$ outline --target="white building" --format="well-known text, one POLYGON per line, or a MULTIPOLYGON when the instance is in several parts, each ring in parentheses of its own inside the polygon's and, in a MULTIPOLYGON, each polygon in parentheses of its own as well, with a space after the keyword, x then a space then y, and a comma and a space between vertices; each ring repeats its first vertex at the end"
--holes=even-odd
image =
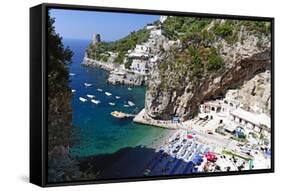
POLYGON ((160 16, 160 19, 159 20, 162 24, 167 20, 168 16, 160 16))
POLYGON ((226 98, 222 100, 209 101, 202 104, 199 107, 200 114, 206 114, 210 116, 216 116, 224 122, 228 130, 231 129, 233 130, 240 126, 246 129, 247 134, 254 132, 259 134, 262 133, 267 137, 270 135, 270 131, 271 123, 270 117, 265 114, 261 114, 249 112, 241 108, 239 102, 230 98, 226 98))
POLYGON ((151 30, 156 28, 158 26, 152 25, 147 25, 146 28, 147 30, 151 30))
POLYGON ((137 58, 142 59, 148 58, 149 48, 147 45, 136 45, 136 46, 133 51, 129 53, 129 57, 133 58, 137 58))
POLYGON ((238 108, 239 104, 237 101, 226 99, 222 99, 224 100, 219 100, 209 101, 205 102, 199 106, 199 111, 202 113, 212 113, 210 114, 217 113, 218 115, 222 115, 224 116, 230 112, 231 111, 238 108))
POLYGON ((270 117, 264 114, 258 114, 250 112, 244 110, 239 108, 230 112, 230 119, 241 125, 258 133, 261 133, 263 129, 264 130, 265 130, 264 133, 267 134, 270 128, 271 124, 271 122, 270 117), (263 128, 264 125, 268 128, 264 129, 263 128))
POLYGON ((148 70, 147 61, 143 60, 135 59, 134 58, 130 67, 131 70, 135 73, 143 74, 144 75, 148 73, 149 72, 148 70))
POLYGON ((150 35, 150 37, 157 36, 158 36, 162 35, 163 31, 161 28, 159 28, 151 30, 150 35))

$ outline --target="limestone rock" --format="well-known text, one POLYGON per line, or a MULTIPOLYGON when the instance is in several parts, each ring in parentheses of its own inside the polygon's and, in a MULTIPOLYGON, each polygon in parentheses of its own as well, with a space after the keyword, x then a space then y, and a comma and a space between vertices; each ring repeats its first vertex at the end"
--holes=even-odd
POLYGON ((160 84, 161 80, 161 76, 158 72, 154 72, 148 85, 146 96, 145 109, 146 115, 158 119, 170 119, 174 116, 178 116, 183 119, 187 119, 188 118, 196 113, 200 104, 201 103, 209 99, 213 99, 219 96, 224 96, 229 89, 242 89, 238 91, 245 95, 241 101, 250 110, 270 111, 270 71, 271 61, 270 38, 262 37, 259 39, 255 36, 244 32, 243 35, 244 40, 243 43, 237 42, 231 45, 224 41, 214 43, 213 46, 218 47, 220 46, 219 53, 223 59, 225 64, 225 69, 212 74, 206 78, 195 83, 190 81, 188 77, 182 81, 180 85, 174 86, 174 79, 175 73, 170 73, 168 68, 164 74, 169 76, 168 82, 169 86, 168 90, 163 89, 160 84), (254 91, 255 96, 245 96, 247 95, 251 95, 250 91, 254 91), (258 42, 264 45, 262 46, 257 46, 258 42), (250 89, 255 86, 257 87, 253 90, 250 89), (250 98, 252 101, 248 103, 247 102, 250 98))

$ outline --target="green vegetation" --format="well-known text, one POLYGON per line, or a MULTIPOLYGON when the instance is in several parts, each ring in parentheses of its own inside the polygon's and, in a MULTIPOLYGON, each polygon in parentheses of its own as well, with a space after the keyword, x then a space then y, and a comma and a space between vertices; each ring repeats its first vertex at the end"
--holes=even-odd
POLYGON ((118 54, 119 55, 115 58, 114 62, 121 64, 123 63, 124 59, 125 58, 128 51, 128 50, 132 49, 137 45, 135 44, 140 44, 148 40, 149 36, 149 31, 144 28, 135 32, 135 31, 132 32, 127 36, 119 40, 112 42, 100 42, 94 45, 90 45, 87 51, 88 57, 98 60, 102 60, 102 61, 109 57, 109 53, 108 55, 107 52, 114 52, 118 54))
MULTIPOLYGON (((212 29, 211 31, 213 31, 216 36, 225 39, 229 44, 233 44, 237 42, 239 33, 242 27, 248 32, 251 34, 255 35, 260 39, 261 39, 261 35, 265 35, 266 36, 270 35, 270 33, 271 27, 270 22, 261 21, 257 21, 241 20, 243 21, 237 20, 227 20, 222 23, 216 23, 212 29)), ((244 39, 240 39, 242 44, 244 39)))
POLYGON ((270 35, 271 29, 271 23, 268 21, 250 21, 247 20, 243 21, 239 21, 239 26, 245 26, 247 30, 254 34, 258 34, 257 33, 261 34, 261 33, 265 35, 270 35))
POLYGON ((131 58, 127 58, 125 64, 124 65, 126 69, 129 69, 132 63, 132 59, 131 58))
POLYGON ((205 47, 202 43, 196 44, 192 43, 192 45, 190 45, 184 50, 180 51, 177 49, 171 51, 167 59, 163 62, 159 64, 159 68, 162 79, 160 86, 163 90, 167 90, 167 88, 175 86, 180 86, 187 76, 189 80, 194 82, 198 82, 204 78, 207 77, 213 73, 224 68, 224 62, 218 52, 217 48, 213 48, 205 47), (171 75, 173 78, 171 79, 171 75))
MULTIPOLYGON (((233 44, 238 41, 238 35, 237 27, 235 26, 233 21, 225 21, 222 23, 216 23, 213 28, 212 30, 214 34, 217 38, 221 38, 226 40, 229 44, 233 44)), ((240 26, 239 28, 238 30, 240 30, 240 26)))
POLYGON ((201 32, 211 21, 211 19, 207 18, 184 17, 180 16, 171 16, 173 17, 168 17, 168 18, 163 25, 163 34, 170 39, 175 40, 181 36, 181 35, 191 33, 189 34, 201 32))
POLYGON ((48 21, 48 92, 49 96, 53 96, 58 92, 64 92, 69 90, 68 84, 69 80, 69 66, 73 54, 71 50, 67 47, 68 48, 64 48, 61 37, 57 34, 56 35, 54 27, 53 25, 55 21, 53 18, 49 18, 48 21))
POLYGON ((222 23, 217 23, 214 28, 214 32, 216 35, 224 38, 229 36, 233 35, 234 28, 232 24, 229 22, 223 22, 225 23, 220 24, 222 23))
POLYGON ((208 71, 214 71, 218 70, 223 67, 224 62, 220 55, 218 53, 216 49, 215 48, 211 48, 211 53, 208 58, 208 63, 206 67, 208 71))
POLYGON ((163 26, 164 31, 164 35, 173 40, 175 40, 179 38, 182 39, 194 37, 199 37, 205 41, 212 41, 221 39, 225 39, 229 44, 233 44, 238 41, 238 35, 242 26, 246 31, 259 37, 260 38, 262 34, 266 36, 270 35, 271 26, 270 22, 262 21, 238 20, 224 20, 223 22, 219 21, 215 21, 214 19, 205 18, 185 17, 180 17, 172 16, 174 17, 169 17, 166 21, 163 26), (211 26, 211 22, 213 22, 211 26))
POLYGON ((56 146, 60 145, 67 146, 70 144, 70 128, 69 124, 71 124, 71 110, 70 105, 71 97, 71 93, 70 89, 68 85, 69 81, 69 66, 73 53, 69 48, 64 48, 61 37, 55 32, 54 24, 55 20, 49 17, 48 20, 48 68, 48 131, 48 139, 49 137, 48 150, 50 151, 56 146))
POLYGON ((197 82, 201 80, 214 72, 224 68, 224 62, 219 54, 219 50, 213 47, 211 49, 210 45, 218 38, 218 35, 225 37, 232 35, 231 29, 230 31, 228 24, 222 27, 217 29, 217 34, 212 31, 214 27, 208 28, 213 20, 208 18, 178 17, 174 16, 168 18, 163 25, 164 35, 173 40, 180 39, 182 43, 182 48, 171 50, 168 57, 163 63, 160 63, 159 67, 162 79, 162 83, 160 85, 161 88, 166 89, 174 85, 180 85, 182 81, 187 77, 192 81, 197 82), (173 80, 169 79, 169 75, 173 75, 173 80))
POLYGON ((201 79, 202 75, 203 75, 204 67, 202 63, 201 57, 200 55, 199 50, 192 46, 191 45, 188 49, 191 57, 190 63, 191 73, 190 77, 193 79, 197 79, 197 80, 201 79))
MULTIPOLYGON (((218 44, 215 49, 213 45, 214 42, 219 42, 224 39, 230 45, 240 41, 242 44, 246 35, 251 34, 257 36, 260 40, 262 35, 266 36, 270 35, 270 31, 271 27, 269 22, 240 20, 217 20, 204 18, 186 17, 182 17, 172 16, 167 19, 163 25, 164 35, 172 40, 180 39, 182 43, 182 46, 169 52, 165 61, 159 64, 162 81, 160 87, 165 90, 166 89, 171 88, 175 85, 180 86, 182 80, 183 80, 188 76, 190 81, 197 82, 205 78, 214 73, 224 69, 224 61, 219 52, 222 45, 218 44), (241 31, 247 31, 239 37, 241 31)), ((262 46, 262 42, 260 42, 260 46, 262 46)))

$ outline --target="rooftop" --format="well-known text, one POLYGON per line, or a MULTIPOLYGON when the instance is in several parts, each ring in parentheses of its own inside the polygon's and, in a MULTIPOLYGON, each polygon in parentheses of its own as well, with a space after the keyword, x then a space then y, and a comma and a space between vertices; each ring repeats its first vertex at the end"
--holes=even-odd
POLYGON ((250 112, 247 111, 239 108, 240 109, 233 110, 231 113, 231 114, 248 121, 256 125, 261 125, 261 124, 265 125, 270 128, 270 126, 271 122, 270 117, 265 114, 258 114, 250 112))

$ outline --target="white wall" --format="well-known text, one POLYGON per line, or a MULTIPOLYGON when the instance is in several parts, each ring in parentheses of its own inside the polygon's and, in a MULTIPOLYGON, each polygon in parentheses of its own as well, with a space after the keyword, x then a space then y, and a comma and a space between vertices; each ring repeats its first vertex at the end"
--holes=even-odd
MULTIPOLYGON (((35 0, 32 1, 14 0, 1 1, 0 54, 0 119, 0 190, 19 190, 23 191, 27 190, 31 191, 40 189, 38 187, 28 183, 28 160, 29 110, 28 95, 29 80, 29 7, 40 3, 43 1, 35 0)), ((187 179, 183 179, 164 181, 154 181, 131 183, 126 183, 82 186, 55 188, 49 188, 44 190, 75 190, 86 191, 97 190, 101 191, 105 190, 124 191, 165 190, 247 190, 255 191, 258 190, 272 190, 276 186, 280 184, 276 181, 281 181, 280 170, 280 147, 281 143, 280 138, 280 117, 276 117, 275 133, 276 137, 276 174, 270 174, 249 175, 241 176, 216 177, 187 179)), ((62 0, 50 1, 46 0, 45 2, 53 2, 105 6, 118 6, 122 7, 181 11, 246 15, 269 16, 276 17, 276 37, 275 41, 276 45, 275 52, 280 53, 280 47, 281 19, 280 5, 278 5, 278 0, 254 0, 256 1, 236 0, 229 1, 223 0, 197 0, 188 1, 173 0, 171 1, 157 0, 62 0)), ((276 98, 275 105, 277 114, 281 114, 280 92, 280 83, 281 79, 280 70, 280 54, 276 54, 275 66, 276 80, 276 98)))

